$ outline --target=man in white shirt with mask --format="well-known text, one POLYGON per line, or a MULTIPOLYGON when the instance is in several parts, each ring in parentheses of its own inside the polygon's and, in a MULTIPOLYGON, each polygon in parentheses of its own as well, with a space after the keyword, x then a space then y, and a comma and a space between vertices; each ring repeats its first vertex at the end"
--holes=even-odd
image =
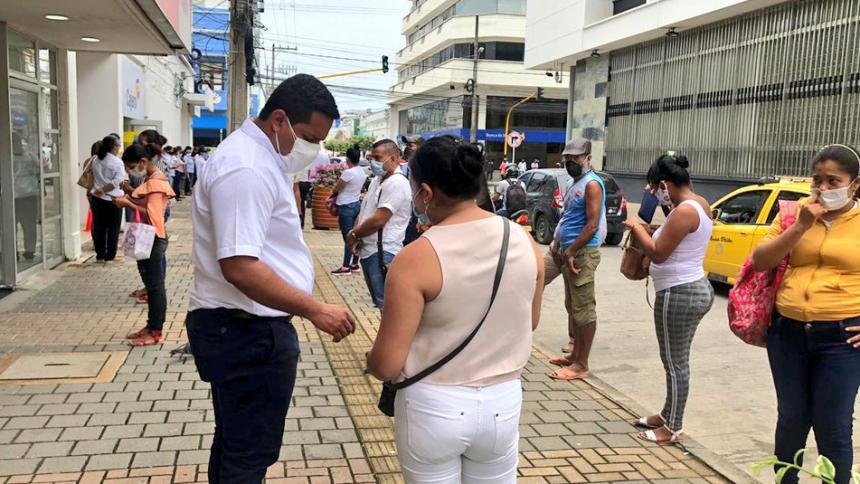
POLYGON ((338 342, 353 332, 356 325, 348 310, 313 300, 314 269, 310 251, 304 242, 290 175, 306 168, 314 159, 333 122, 340 117, 334 98, 323 84, 312 76, 299 74, 284 81, 275 89, 257 119, 249 119, 221 143, 199 178, 193 206, 194 244, 194 282, 189 294, 189 311, 186 322, 191 349, 200 377, 211 384, 216 426, 209 463, 209 482, 263 482, 267 467, 277 461, 281 447, 285 420, 293 390, 300 351, 296 332, 291 323, 293 316, 303 317, 338 342))
POLYGON ((384 292, 387 269, 393 259, 402 249, 407 227, 412 214, 412 192, 408 180, 400 169, 401 153, 399 148, 393 140, 383 139, 374 143, 372 154, 371 169, 374 175, 363 202, 356 224, 347 237, 347 242, 360 259, 361 268, 374 305, 381 310, 384 305, 384 292))

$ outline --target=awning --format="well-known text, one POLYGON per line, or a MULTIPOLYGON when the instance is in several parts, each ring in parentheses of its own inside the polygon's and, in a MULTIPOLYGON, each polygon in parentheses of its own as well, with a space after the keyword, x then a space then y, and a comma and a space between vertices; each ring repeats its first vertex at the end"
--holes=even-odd
POLYGON ((56 47, 79 51, 166 55, 191 48, 191 0, 29 0, 25 1, 0 1, 0 21, 5 21, 11 29, 41 40, 56 47), (48 20, 45 15, 62 16, 68 20, 48 20), (90 43, 81 39, 88 38, 90 43))

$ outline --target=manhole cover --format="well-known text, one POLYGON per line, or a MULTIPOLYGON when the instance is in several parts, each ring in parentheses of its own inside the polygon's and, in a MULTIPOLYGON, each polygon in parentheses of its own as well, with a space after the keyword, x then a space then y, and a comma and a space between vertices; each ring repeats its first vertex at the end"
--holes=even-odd
POLYGON ((0 360, 0 384, 17 383, 76 382, 102 382, 111 381, 116 372, 125 360, 126 352, 81 352, 77 353, 33 353, 11 354, 0 360))

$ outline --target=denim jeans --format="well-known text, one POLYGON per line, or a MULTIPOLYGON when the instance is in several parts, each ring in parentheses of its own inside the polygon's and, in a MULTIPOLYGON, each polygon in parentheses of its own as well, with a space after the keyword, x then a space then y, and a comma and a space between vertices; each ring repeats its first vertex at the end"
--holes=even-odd
POLYGON ((277 461, 283 441, 285 421, 294 387, 300 350, 296 332, 288 317, 272 318, 258 317, 239 310, 220 308, 196 310, 189 313, 186 320, 189 341, 197 370, 202 380, 211 383, 215 428, 209 460, 208 477, 210 483, 262 483, 268 467, 277 461))
MULTIPOLYGON (((374 306, 381 310, 384 305, 384 292, 386 276, 380 268, 379 259, 379 253, 375 253, 369 257, 361 260, 361 265, 364 277, 370 293, 374 306)), ((386 265, 390 264, 395 255, 388 252, 384 252, 384 261, 386 265)))
POLYGON ((165 281, 166 273, 166 261, 165 256, 169 240, 156 237, 153 246, 149 259, 137 261, 138 270, 147 292, 148 303, 148 316, 147 327, 151 330, 162 330, 166 316, 167 302, 165 281))
POLYGON ((357 264, 358 257, 353 254, 346 242, 347 236, 354 226, 357 217, 360 211, 361 205, 360 200, 350 204, 338 205, 338 216, 339 226, 344 242, 344 253, 343 262, 341 267, 350 267, 357 264))
MULTIPOLYGON (((810 427, 814 430, 819 453, 832 461, 836 470, 836 483, 849 483, 853 457, 852 430, 854 405, 860 382, 860 351, 845 342, 853 333, 846 332, 844 328, 860 324, 860 317, 838 322, 817 322, 806 324, 776 314, 767 334, 767 350, 778 401, 778 419, 775 438, 775 454, 781 461, 792 462, 794 454, 805 447, 810 427)), ((797 472, 788 472, 782 482, 792 484, 798 482, 797 472)))

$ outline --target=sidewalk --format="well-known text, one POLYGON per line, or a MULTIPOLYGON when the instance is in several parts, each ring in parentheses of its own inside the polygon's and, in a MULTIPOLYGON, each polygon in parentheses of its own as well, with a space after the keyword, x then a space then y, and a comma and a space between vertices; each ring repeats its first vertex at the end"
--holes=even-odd
MULTIPOLYGON (((207 383, 199 381, 192 361, 169 356, 168 351, 184 342, 185 295, 191 282, 189 202, 179 204, 171 221, 168 276, 169 308, 163 346, 129 349, 123 335, 144 325, 145 310, 126 295, 141 284, 132 261, 105 267, 89 263, 71 263, 36 279, 31 290, 22 290, 0 301, 0 482, 206 482, 206 461, 214 427, 207 383), (23 384, 9 380, 28 368, 24 362, 38 353, 49 356, 34 377, 55 376, 55 372, 69 372, 74 377, 23 384), (95 365, 74 363, 81 356, 98 361, 95 365)), ((390 420, 375 409, 379 384, 363 374, 364 353, 370 349, 379 319, 360 276, 328 277, 328 270, 337 265, 342 248, 339 232, 308 231, 305 235, 317 259, 317 297, 350 307, 362 325, 347 341, 334 345, 305 321, 295 321, 303 351, 279 463, 270 469, 268 482, 306 483, 401 482, 390 420)), ((628 422, 633 415, 586 382, 554 382, 547 378, 543 355, 535 353, 523 376, 524 410, 521 422, 521 482, 593 482, 620 481, 727 482, 704 463, 680 448, 641 445, 628 422)))

